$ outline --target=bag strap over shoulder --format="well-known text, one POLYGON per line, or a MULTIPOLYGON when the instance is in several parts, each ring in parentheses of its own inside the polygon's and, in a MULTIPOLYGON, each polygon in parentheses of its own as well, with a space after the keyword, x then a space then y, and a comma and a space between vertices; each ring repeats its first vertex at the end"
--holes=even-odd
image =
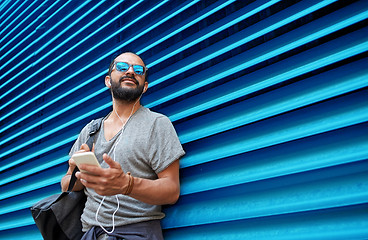
MULTIPOLYGON (((100 129, 104 118, 100 118, 93 120, 91 124, 90 125, 89 132, 89 136, 86 142, 86 143, 91 151, 94 142, 95 140, 95 135, 100 129)), ((76 166, 71 176, 70 182, 68 188, 67 192, 71 192, 74 186, 77 179, 75 175, 76 172, 80 170, 76 166)))
POLYGON ((90 123, 89 133, 89 137, 86 142, 86 143, 91 151, 92 149, 95 138, 95 135, 99 130, 100 129, 104 118, 101 118, 93 120, 91 124, 90 123))

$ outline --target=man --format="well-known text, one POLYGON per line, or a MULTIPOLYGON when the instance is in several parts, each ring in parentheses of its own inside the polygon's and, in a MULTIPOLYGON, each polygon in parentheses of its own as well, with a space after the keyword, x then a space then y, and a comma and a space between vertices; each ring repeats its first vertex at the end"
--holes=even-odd
MULTIPOLYGON (((105 78, 105 84, 111 90, 113 102, 113 111, 104 120, 99 131, 96 135, 93 150, 102 168, 90 165, 80 165, 79 168, 89 173, 76 173, 78 179, 72 191, 84 190, 88 198, 81 219, 85 233, 83 239, 103 239, 108 236, 116 236, 112 239, 163 239, 160 221, 164 216, 161 210, 161 205, 174 204, 180 195, 179 174, 179 159, 185 154, 170 120, 164 115, 152 112, 140 104, 140 98, 147 90, 148 84, 146 80, 147 74, 147 69, 142 59, 134 53, 127 52, 116 57, 110 65, 108 74, 105 78)), ((77 140, 70 151, 70 156, 78 151, 91 151, 85 143, 88 137, 89 124, 82 129, 77 140)), ((69 161, 69 168, 61 183, 63 192, 67 189, 71 175, 76 165, 72 157, 69 161)))

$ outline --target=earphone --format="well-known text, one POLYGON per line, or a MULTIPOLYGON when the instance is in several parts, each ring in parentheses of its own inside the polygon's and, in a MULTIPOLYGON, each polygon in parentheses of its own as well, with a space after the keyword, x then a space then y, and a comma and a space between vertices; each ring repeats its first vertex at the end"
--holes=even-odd
MULTIPOLYGON (((115 162, 115 158, 116 154, 115 155, 116 145, 121 141, 126 124, 128 123, 131 118, 133 114, 134 108, 141 98, 144 92, 143 90, 140 96, 136 101, 133 106, 129 116, 127 120, 124 125, 124 122, 119 115, 116 110, 115 105, 114 97, 112 95, 113 101, 113 105, 114 103, 113 109, 115 113, 122 123, 123 125, 121 129, 121 132, 119 137, 112 147, 113 153, 114 158, 113 159, 115 162)), ((110 234, 114 232, 115 228, 115 215, 118 210, 119 210, 120 206, 118 195, 115 195, 117 203, 117 207, 113 214, 112 215, 112 220, 113 226, 111 231, 107 231, 98 220, 98 214, 103 203, 106 197, 105 195, 100 203, 95 215, 95 219, 96 221, 103 230, 108 234, 110 234)))

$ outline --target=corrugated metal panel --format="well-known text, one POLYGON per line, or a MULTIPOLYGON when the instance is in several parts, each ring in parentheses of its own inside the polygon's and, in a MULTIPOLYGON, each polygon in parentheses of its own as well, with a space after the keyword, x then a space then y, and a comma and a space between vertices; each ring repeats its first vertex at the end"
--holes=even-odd
POLYGON ((37 200, 59 191, 59 181, 67 169, 68 152, 82 127, 93 118, 105 115, 111 109, 110 96, 104 85, 103 79, 113 55, 126 50, 134 51, 141 55, 150 69, 150 87, 143 99, 145 106, 169 116, 176 128, 187 154, 181 161, 181 196, 177 205, 164 207, 167 217, 162 221, 166 239, 368 239, 368 127, 368 57, 368 5, 365 1, 124 1, 0 1, 0 56, 0 137, 0 239, 41 239, 28 209, 37 200))

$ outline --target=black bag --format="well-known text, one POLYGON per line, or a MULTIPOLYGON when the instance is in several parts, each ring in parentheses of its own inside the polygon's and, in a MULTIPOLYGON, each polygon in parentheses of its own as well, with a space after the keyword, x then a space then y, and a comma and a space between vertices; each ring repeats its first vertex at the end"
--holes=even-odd
MULTIPOLYGON (((77 166, 73 172, 70 181, 67 192, 63 192, 60 194, 56 194, 41 200, 32 206, 30 209, 35 222, 45 240, 72 240, 76 239, 80 240, 83 235, 82 226, 80 219, 82 213, 85 206, 86 197, 83 191, 76 192, 72 192, 76 179, 75 174, 78 170, 77 166)), ((94 135, 99 129, 103 119, 101 118, 93 121, 89 133, 89 137, 87 141, 87 144, 91 150, 94 140, 94 135)))
POLYGON ((79 239, 83 236, 82 225, 80 219, 82 213, 85 205, 86 197, 83 191, 75 192, 71 191, 76 180, 75 174, 77 171, 77 167, 71 176, 74 176, 74 182, 70 181, 68 191, 60 194, 56 194, 41 200, 31 207, 31 212, 35 222, 45 240, 60 240, 79 239))

